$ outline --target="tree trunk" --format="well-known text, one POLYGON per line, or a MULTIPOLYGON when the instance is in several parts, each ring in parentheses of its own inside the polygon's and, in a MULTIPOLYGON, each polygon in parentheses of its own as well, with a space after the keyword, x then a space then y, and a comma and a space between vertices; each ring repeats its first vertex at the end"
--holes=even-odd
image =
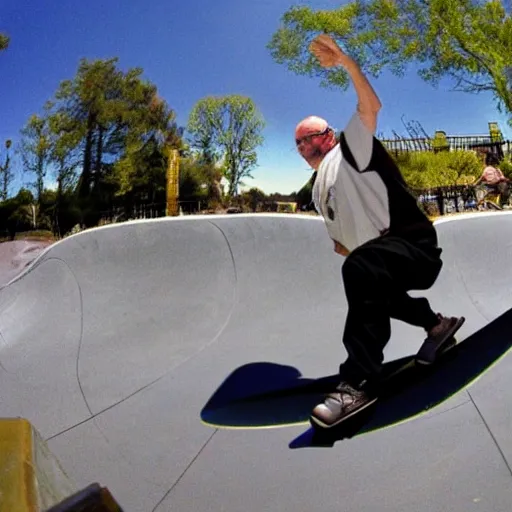
POLYGON ((6 160, 4 166, 0 166, 0 172, 2 176, 2 188, 0 194, 1 195, 0 199, 4 201, 7 200, 8 194, 8 189, 10 182, 12 176, 9 169, 10 163, 10 159, 9 154, 7 151, 6 160))
POLYGON ((65 171, 64 168, 64 164, 62 160, 60 162, 60 166, 57 178, 57 190, 55 206, 54 213, 54 233, 61 237, 62 235, 60 231, 60 214, 61 210, 62 198, 63 193, 62 192, 63 186, 62 188, 62 183, 65 171))
POLYGON ((37 200, 37 204, 40 205, 43 191, 44 183, 44 157, 38 154, 37 163, 36 180, 37 200))
POLYGON ((99 186, 101 179, 102 160, 103 142, 103 137, 104 129, 99 125, 98 131, 98 135, 96 147, 96 158, 93 181, 94 181, 93 187, 97 190, 99 186))
POLYGON ((92 156, 93 135, 94 133, 95 123, 94 114, 89 113, 87 124, 87 132, 84 152, 83 167, 80 179, 78 194, 80 198, 84 198, 88 197, 90 191, 92 156))

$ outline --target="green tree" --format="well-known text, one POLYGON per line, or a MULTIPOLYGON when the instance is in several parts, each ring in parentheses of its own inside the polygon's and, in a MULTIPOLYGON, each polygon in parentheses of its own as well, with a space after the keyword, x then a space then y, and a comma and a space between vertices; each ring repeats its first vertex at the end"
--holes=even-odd
POLYGON ((7 49, 9 45, 10 41, 9 37, 4 34, 0 33, 0 51, 7 49))
POLYGON ((52 115, 59 115, 57 131, 68 134, 67 150, 71 150, 72 145, 82 155, 81 172, 78 185, 78 197, 83 199, 99 193, 99 189, 106 175, 109 174, 108 182, 117 181, 120 191, 130 191, 130 179, 134 172, 134 162, 138 153, 145 150, 145 145, 156 139, 163 145, 173 127, 174 114, 165 103, 157 98, 156 86, 141 79, 142 69, 134 67, 125 72, 117 68, 118 58, 92 61, 81 60, 75 78, 62 82, 55 96, 52 115))
POLYGON ((8 192, 11 181, 13 177, 13 173, 10 169, 10 159, 9 150, 12 144, 12 140, 5 140, 6 155, 4 165, 0 165, 0 200, 5 201, 8 197, 8 192))
POLYGON ((74 120, 65 112, 57 112, 53 111, 54 105, 51 101, 45 105, 45 118, 48 126, 50 153, 49 158, 56 172, 55 176, 58 186, 58 195, 66 189, 70 189, 75 185, 76 171, 82 161, 82 156, 78 150, 82 136, 80 131, 74 129, 74 120))
POLYGON ((137 197, 154 203, 159 195, 162 200, 165 200, 166 175, 165 171, 167 159, 164 150, 154 136, 141 147, 137 144, 129 145, 126 150, 122 158, 115 163, 109 176, 108 182, 115 186, 115 196, 122 196, 131 195, 134 199, 137 197))
POLYGON ((90 62, 83 58, 80 62, 76 76, 72 79, 61 82, 54 99, 52 112, 53 118, 53 128, 56 133, 64 133, 73 134, 69 141, 74 143, 73 149, 82 154, 81 173, 78 188, 78 194, 80 198, 88 197, 91 191, 93 176, 97 179, 100 173, 104 155, 109 149, 105 139, 111 136, 112 119, 116 114, 121 87, 119 74, 115 69, 116 59, 90 62))
MULTIPOLYGON (((138 191, 147 198, 154 202, 157 193, 165 191, 165 178, 167 163, 167 149, 178 149, 181 156, 187 153, 187 148, 182 137, 184 129, 178 126, 175 121, 175 114, 162 99, 157 96, 156 88, 152 88, 147 104, 139 103, 140 97, 133 102, 140 107, 137 112, 131 111, 131 117, 130 128, 126 134, 124 150, 119 160, 114 164, 109 182, 117 185, 117 195, 123 195, 138 191)), ((140 87, 132 96, 138 93, 149 93, 140 87)))
POLYGON ((247 191, 243 195, 244 202, 248 205, 252 211, 256 213, 258 205, 266 199, 266 194, 260 189, 253 187, 247 191))
POLYGON ((76 207, 73 207, 73 193, 76 182, 77 170, 81 162, 81 154, 75 150, 80 140, 80 133, 67 129, 71 122, 61 113, 52 113, 53 104, 49 102, 44 108, 49 130, 49 144, 50 148, 49 159, 51 166, 54 171, 54 177, 57 183, 57 190, 53 196, 48 190, 40 203, 44 217, 51 220, 53 231, 60 236, 69 230, 69 222, 73 227, 79 220, 76 207))
POLYGON ((209 172, 209 166, 196 156, 193 156, 181 159, 180 163, 179 186, 179 197, 182 209, 187 212, 196 211, 200 202, 205 203, 209 200, 210 191, 208 186, 209 172))
POLYGON ((44 188, 44 182, 50 160, 51 151, 48 119, 37 115, 32 115, 25 126, 21 131, 22 138, 20 148, 24 171, 35 175, 35 181, 33 185, 36 191, 36 199, 39 204, 44 188))
POLYGON ((347 74, 342 68, 322 69, 308 50, 308 45, 318 33, 327 33, 337 40, 360 65, 365 73, 376 77, 386 68, 398 76, 403 76, 409 63, 419 66, 419 76, 427 82, 437 86, 442 78, 453 79, 455 90, 473 93, 488 91, 493 94, 499 110, 508 113, 512 126, 512 90, 509 79, 512 62, 512 19, 504 1, 494 0, 483 2, 475 0, 358 0, 332 10, 314 10, 308 7, 292 7, 282 16, 282 25, 273 35, 267 46, 276 62, 285 64, 296 74, 321 77, 321 86, 346 88, 349 82, 347 74))
POLYGON ((28 230, 34 228, 34 218, 35 208, 33 195, 28 189, 21 188, 16 196, 0 202, 0 230, 8 230, 12 240, 14 240, 16 232, 28 230))
POLYGON ((207 97, 198 101, 189 116, 188 129, 192 136, 191 145, 199 150, 205 162, 211 164, 220 162, 225 176, 229 182, 229 196, 236 194, 243 178, 248 177, 252 178, 251 172, 257 164, 256 148, 264 141, 261 132, 264 126, 264 122, 253 101, 249 98, 238 95, 231 95, 222 97, 207 97))

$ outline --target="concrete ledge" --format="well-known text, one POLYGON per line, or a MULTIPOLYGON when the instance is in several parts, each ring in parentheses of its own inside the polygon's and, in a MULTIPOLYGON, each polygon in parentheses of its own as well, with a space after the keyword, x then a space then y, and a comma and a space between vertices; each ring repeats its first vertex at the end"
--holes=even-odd
POLYGON ((30 512, 43 511, 61 501, 76 491, 57 460, 49 450, 44 441, 34 427, 26 419, 18 418, 5 418, 0 420, 0 510, 12 512, 30 512))

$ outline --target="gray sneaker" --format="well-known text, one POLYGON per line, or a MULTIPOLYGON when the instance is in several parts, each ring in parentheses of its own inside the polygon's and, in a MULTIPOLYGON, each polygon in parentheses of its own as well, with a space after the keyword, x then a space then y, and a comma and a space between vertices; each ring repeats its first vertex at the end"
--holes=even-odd
POLYGON ((416 356, 416 361, 418 364, 427 365, 433 364, 438 356, 446 349, 455 344, 453 337, 463 324, 466 318, 446 317, 438 314, 439 323, 435 326, 427 333, 427 337, 421 347, 416 356))
POLYGON ((345 382, 341 382, 337 387, 335 392, 328 395, 323 402, 315 407, 311 414, 311 420, 322 428, 330 428, 337 425, 361 411, 375 402, 378 399, 369 395, 364 391, 355 389, 345 382))

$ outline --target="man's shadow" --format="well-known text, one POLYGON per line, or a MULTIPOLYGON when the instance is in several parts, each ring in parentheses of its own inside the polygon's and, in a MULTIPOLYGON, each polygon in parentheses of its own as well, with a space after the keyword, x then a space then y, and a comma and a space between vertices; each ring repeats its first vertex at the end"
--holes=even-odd
POLYGON ((323 396, 337 385, 339 378, 336 374, 319 379, 304 378, 299 370, 291 366, 265 362, 255 362, 237 368, 226 378, 201 411, 201 418, 205 423, 222 428, 262 428, 307 423, 310 411, 323 396))
MULTIPOLYGON (((340 380, 339 374, 334 374, 316 379, 303 377, 299 370, 291 366, 267 362, 256 362, 241 366, 232 372, 208 401, 200 413, 202 421, 211 426, 230 429, 241 428, 252 429, 299 425, 309 425, 311 410, 323 400, 326 394, 334 391, 340 380)), ((353 420, 344 422, 343 428, 331 429, 337 436, 350 437, 356 433, 372 415, 374 407, 368 407, 364 412, 355 416, 353 420)), ((392 373, 412 360, 412 356, 408 356, 385 364, 386 372, 392 373)), ((395 386, 399 384, 397 379, 395 386)))
MULTIPOLYGON (((337 441, 390 426, 420 415, 446 400, 466 387, 499 360, 505 356, 512 346, 512 309, 496 319, 455 346, 434 365, 423 367, 410 364, 382 386, 378 402, 339 426, 329 429, 312 428, 290 443, 290 448, 313 446, 332 446, 337 441)), ((326 394, 333 391, 339 382, 339 375, 335 374, 317 379, 303 377, 300 371, 292 366, 265 362, 256 362, 241 366, 229 375, 201 410, 201 418, 204 423, 217 428, 267 428, 298 425, 309 426, 311 410, 324 399, 326 394)), ((412 355, 385 363, 383 372, 388 376, 414 359, 412 355)))

